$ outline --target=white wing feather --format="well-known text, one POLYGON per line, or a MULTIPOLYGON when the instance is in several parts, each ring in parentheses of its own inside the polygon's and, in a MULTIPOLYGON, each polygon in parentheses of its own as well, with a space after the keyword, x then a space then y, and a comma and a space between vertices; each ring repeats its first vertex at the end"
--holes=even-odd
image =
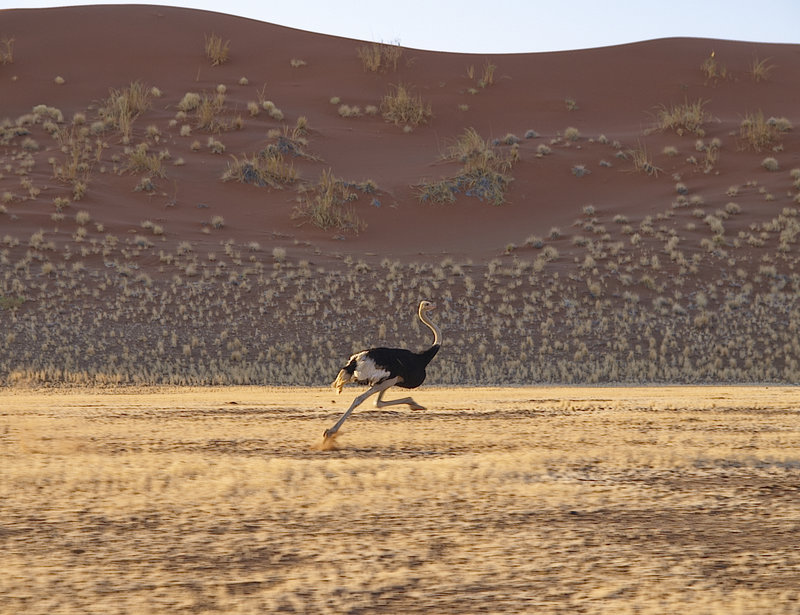
POLYGON ((359 381, 377 382, 389 377, 390 373, 386 370, 378 366, 372 359, 367 356, 367 352, 365 351, 354 355, 350 358, 356 360, 356 369, 354 373, 355 378, 359 381))

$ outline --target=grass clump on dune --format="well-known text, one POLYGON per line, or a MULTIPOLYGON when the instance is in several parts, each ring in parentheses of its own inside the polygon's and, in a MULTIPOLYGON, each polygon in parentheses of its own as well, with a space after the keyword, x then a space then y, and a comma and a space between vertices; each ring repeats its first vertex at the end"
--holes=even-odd
POLYGON ((13 55, 14 37, 5 37, 0 40, 0 64, 9 64, 13 63, 13 55))
POLYGON ((356 51, 357 55, 362 62, 364 70, 374 72, 393 70, 397 70, 398 64, 404 50, 397 44, 373 43, 358 47, 356 51))
POLYGON ((342 230, 357 232, 365 227, 364 223, 355 213, 349 203, 357 199, 357 195, 351 190, 351 185, 339 178, 335 177, 330 169, 322 172, 318 183, 306 190, 303 201, 295 210, 293 217, 308 222, 324 230, 334 228, 342 230))
POLYGON ((782 133, 789 131, 792 127, 791 123, 785 118, 765 118, 763 112, 759 110, 757 113, 748 113, 741 122, 739 131, 740 141, 744 147, 758 151, 773 147, 780 141, 782 133))
POLYGON ((292 163, 287 163, 279 153, 267 156, 254 155, 249 157, 245 155, 240 158, 236 156, 231 156, 232 160, 228 163, 228 167, 222 176, 223 181, 237 181, 241 183, 254 184, 258 186, 266 186, 277 189, 282 189, 284 185, 293 184, 297 179, 297 173, 292 163))
POLYGON ((416 126, 427 122, 432 115, 431 105, 423 102, 421 96, 412 94, 409 87, 402 85, 392 86, 392 90, 383 97, 380 107, 384 119, 397 125, 416 126))
POLYGON ((228 61, 230 46, 230 41, 225 41, 219 36, 215 34, 205 35, 205 52, 207 57, 210 61, 212 66, 218 66, 228 61))
POLYGON ((126 169, 135 173, 141 173, 143 172, 155 175, 162 178, 166 176, 166 172, 163 165, 163 158, 158 154, 149 154, 146 143, 141 143, 132 150, 128 155, 128 160, 125 166, 126 169))
POLYGON ((674 130, 677 134, 681 135, 687 132, 700 136, 704 136, 703 124, 710 118, 704 108, 708 101, 700 99, 689 103, 688 99, 681 104, 673 104, 669 106, 661 105, 657 112, 657 120, 658 128, 662 130, 674 130))
POLYGON ((646 147, 640 143, 639 143, 635 149, 629 150, 629 154, 632 160, 634 168, 639 172, 641 172, 651 176, 657 176, 662 170, 661 168, 656 166, 648 154, 646 147))
POLYGON ((423 182, 416 187, 421 202, 454 202, 456 194, 460 193, 490 202, 495 205, 500 205, 505 202, 505 193, 513 179, 507 174, 514 162, 514 157, 501 157, 491 147, 488 141, 484 140, 474 128, 468 128, 447 150, 443 158, 460 162, 463 166, 455 176, 435 182, 423 182))
POLYGON ((134 81, 124 90, 110 89, 109 96, 100 107, 99 112, 104 121, 120 131, 125 139, 130 139, 134 120, 149 108, 152 90, 139 81, 134 81))

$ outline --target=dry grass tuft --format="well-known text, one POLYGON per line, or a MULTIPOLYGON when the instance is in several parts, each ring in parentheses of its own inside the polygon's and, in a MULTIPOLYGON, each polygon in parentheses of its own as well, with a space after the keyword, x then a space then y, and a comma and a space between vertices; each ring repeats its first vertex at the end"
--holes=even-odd
POLYGON ((297 206, 293 215, 297 219, 309 222, 321 229, 329 229, 333 228, 346 231, 358 232, 366 227, 363 221, 357 216, 350 203, 357 199, 357 195, 351 188, 350 184, 334 176, 333 172, 329 169, 322 172, 317 183, 305 191, 302 203, 297 206))
POLYGON ((414 127, 427 122, 432 115, 431 104, 424 103, 420 95, 413 95, 410 88, 401 84, 396 86, 392 86, 390 91, 383 97, 380 107, 381 113, 386 120, 395 124, 414 127))
POLYGON ((99 110, 99 114, 103 120, 121 132, 125 140, 130 139, 134 120, 150 108, 151 89, 139 81, 134 81, 124 90, 110 89, 108 98, 104 101, 99 110))
POLYGON ((630 155, 634 167, 638 172, 642 172, 648 175, 657 177, 662 170, 653 163, 652 160, 648 154, 646 147, 640 143, 636 148, 629 150, 628 154, 630 155))
POLYGON ((683 104, 661 105, 657 111, 657 125, 660 130, 672 130, 681 135, 687 132, 700 136, 704 136, 705 132, 703 128, 704 123, 708 121, 710 117, 704 108, 709 101, 699 99, 692 102, 686 100, 683 104))
POLYGON ((14 37, 9 37, 7 36, 0 39, 0 64, 4 65, 13 63, 13 57, 14 37))
POLYGON ((270 155, 259 155, 238 157, 233 155, 222 177, 223 181, 237 181, 241 183, 253 184, 259 186, 266 186, 276 189, 280 189, 297 181, 297 173, 292 163, 285 161, 283 155, 277 153, 270 155))
POLYGON ((229 60, 230 41, 225 41, 219 36, 213 33, 210 35, 205 35, 205 42, 204 47, 206 56, 210 61, 212 66, 217 66, 225 63, 229 60))
POLYGON ((756 151, 772 148, 780 142, 782 133, 791 129, 791 124, 786 120, 775 118, 765 118, 763 113, 760 109, 757 113, 748 113, 742 121, 740 125, 739 135, 742 146, 756 151))
POLYGON ((444 159, 457 161, 463 165, 460 171, 453 177, 434 182, 423 182, 416 187, 421 202, 454 202, 456 194, 460 193, 490 202, 494 205, 499 205, 505 202, 505 194, 512 180, 508 173, 516 160, 515 156, 502 157, 497 154, 488 141, 483 139, 474 128, 469 128, 451 145, 447 148, 444 159))
POLYGON ((166 171, 163 164, 163 159, 157 153, 150 154, 146 143, 141 143, 129 152, 125 169, 134 173, 146 173, 157 176, 162 178, 166 176, 166 171))
POLYGON ((378 72, 396 71, 400 60, 403 54, 403 48, 398 44, 373 43, 358 47, 356 51, 357 55, 361 61, 365 71, 378 72))
POLYGON ((774 65, 768 64, 769 58, 760 61, 756 56, 751 62, 749 69, 749 73, 753 80, 757 83, 768 80, 770 74, 775 67, 774 65))
POLYGON ((719 79, 727 79, 729 75, 727 67, 719 62, 714 51, 712 51, 710 55, 701 63, 700 68, 707 82, 712 82, 716 83, 719 79))

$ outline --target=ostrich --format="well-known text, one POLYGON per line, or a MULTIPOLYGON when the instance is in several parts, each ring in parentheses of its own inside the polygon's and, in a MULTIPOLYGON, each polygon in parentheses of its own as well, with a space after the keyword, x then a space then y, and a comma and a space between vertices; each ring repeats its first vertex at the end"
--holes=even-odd
POLYGON ((436 308, 434 304, 428 301, 421 301, 418 311, 419 319, 430 328, 434 335, 434 340, 431 348, 419 353, 404 349, 380 347, 362 351, 351 356, 346 366, 341 369, 332 385, 340 394, 345 384, 352 382, 371 385, 367 391, 356 397, 348 409, 334 426, 324 432, 324 439, 332 437, 339 429, 351 412, 373 394, 378 393, 374 406, 380 408, 393 405, 406 404, 412 409, 426 409, 409 397, 388 401, 383 400, 384 393, 393 386, 410 389, 420 386, 426 378, 425 368, 437 353, 441 345, 441 336, 439 328, 429 320, 426 313, 436 308))

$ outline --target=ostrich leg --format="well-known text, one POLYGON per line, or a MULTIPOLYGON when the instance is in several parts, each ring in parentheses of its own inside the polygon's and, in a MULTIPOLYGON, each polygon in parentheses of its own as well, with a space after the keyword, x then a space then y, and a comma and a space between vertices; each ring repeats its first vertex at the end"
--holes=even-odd
POLYGON ((381 408, 389 406, 405 404, 414 410, 425 410, 426 408, 416 402, 410 397, 400 398, 402 399, 390 400, 385 401, 382 399, 386 389, 379 392, 374 404, 376 408, 381 408))
POLYGON ((364 393, 356 397, 348 409, 332 428, 325 430, 324 435, 325 439, 332 437, 339 429, 355 408, 357 407, 373 394, 378 393, 382 393, 387 389, 395 385, 399 380, 398 376, 384 381, 373 386, 364 393))

